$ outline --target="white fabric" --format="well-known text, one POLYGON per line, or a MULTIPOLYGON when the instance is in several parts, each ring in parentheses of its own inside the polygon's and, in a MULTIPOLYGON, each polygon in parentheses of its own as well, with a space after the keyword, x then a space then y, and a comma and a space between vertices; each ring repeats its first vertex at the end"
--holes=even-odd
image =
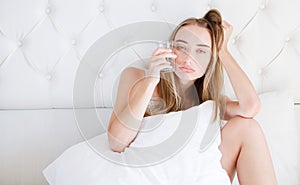
MULTIPOLYGON (((120 153, 112 152, 109 147, 106 134, 100 135, 88 141, 88 144, 83 142, 72 147, 67 150, 57 159, 46 168, 43 172, 50 185, 97 185, 101 184, 118 185, 122 184, 131 185, 137 184, 154 185, 183 185, 193 185, 191 184, 204 185, 210 184, 219 185, 229 185, 230 181, 225 170, 221 166, 220 161, 221 157, 221 153, 218 148, 220 141, 220 130, 215 130, 216 132, 211 134, 215 135, 205 151, 200 151, 200 144, 204 137, 206 131, 210 126, 215 125, 219 126, 217 121, 210 125, 211 116, 213 112, 213 101, 206 101, 201 105, 182 111, 148 117, 143 120, 143 129, 151 127, 158 119, 162 120, 161 124, 154 132, 139 133, 135 140, 124 152, 120 153), (166 160, 157 164, 144 167, 126 167, 110 162, 99 155, 89 146, 93 146, 100 153, 115 159, 119 159, 125 163, 129 156, 133 154, 135 158, 143 160, 144 156, 136 154, 134 150, 139 147, 146 146, 153 146, 159 144, 168 139, 175 131, 178 126, 183 114, 190 113, 193 111, 197 113, 193 119, 197 120, 195 128, 186 145, 174 155, 166 160)), ((155 150, 152 155, 160 155, 155 150)), ((189 122, 184 122, 184 124, 189 124, 189 122)))

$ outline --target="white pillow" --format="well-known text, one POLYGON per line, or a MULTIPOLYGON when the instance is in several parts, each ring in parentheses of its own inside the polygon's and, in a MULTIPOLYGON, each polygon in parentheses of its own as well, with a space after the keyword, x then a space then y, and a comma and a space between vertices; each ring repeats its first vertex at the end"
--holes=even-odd
POLYGON ((113 185, 122 184, 143 184, 147 185, 164 184, 168 185, 179 184, 210 184, 229 185, 230 181, 226 172, 221 166, 221 153, 218 148, 221 140, 219 127, 218 123, 210 124, 213 111, 213 101, 208 101, 184 111, 174 112, 163 115, 159 115, 147 117, 143 120, 143 129, 151 127, 158 120, 162 119, 161 125, 151 132, 140 132, 136 139, 124 152, 120 153, 112 152, 109 147, 106 134, 99 135, 85 143, 80 143, 68 149, 57 159, 48 166, 43 172, 50 185, 78 185, 109 184, 113 185), (203 148, 206 150, 199 150, 204 137, 203 148), (128 164, 124 166, 114 164, 128 164), (139 149, 145 149, 143 153, 139 149), (165 148, 158 148, 159 145, 165 148), (101 155, 96 155, 96 151, 101 155), (177 153, 176 149, 180 149, 177 153), (113 161, 114 163, 108 162, 113 161))
MULTIPOLYGON (((219 134, 219 126, 218 122, 212 123, 210 124, 213 114, 213 107, 214 101, 209 100, 199 105, 183 111, 173 112, 145 117, 142 121, 141 128, 135 139, 127 149, 126 147, 122 157, 119 162, 129 163, 133 165, 139 165, 143 163, 155 163, 162 160, 166 160, 182 150, 182 149, 187 150, 197 147, 196 151, 203 151, 208 148, 219 134), (137 161, 138 158, 146 161, 137 161), (148 156, 146 160, 146 156, 148 156)), ((110 157, 110 153, 107 153, 108 157, 110 157)))
MULTIPOLYGON (((255 118, 260 124, 264 132, 271 154, 278 182, 278 185, 300 185, 299 178, 298 166, 299 156, 299 142, 298 138, 297 127, 295 117, 293 100, 287 92, 274 91, 270 92, 263 93, 259 95, 261 102, 261 110, 255 118)), ((238 184, 236 178, 234 184, 238 184)))
MULTIPOLYGON (((187 140, 193 136, 191 135, 195 132, 200 135, 203 136, 207 126, 210 121, 213 114, 213 101, 207 101, 197 106, 195 106, 183 111, 173 112, 151 116, 145 117, 142 122, 141 129, 133 143, 129 147, 142 147, 155 146, 159 144, 164 142, 174 136, 174 134, 178 134, 178 139, 182 139, 184 136, 187 140)), ((219 129, 218 124, 211 124, 218 129, 219 129)), ((216 130, 213 137, 214 138, 217 132, 216 130)), ((172 144, 175 145, 175 143, 172 144)))

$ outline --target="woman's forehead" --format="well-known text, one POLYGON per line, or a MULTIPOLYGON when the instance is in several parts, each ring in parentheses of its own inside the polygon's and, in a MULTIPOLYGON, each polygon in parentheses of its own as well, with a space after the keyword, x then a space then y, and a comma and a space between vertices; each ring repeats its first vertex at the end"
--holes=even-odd
POLYGON ((210 35, 207 29, 196 25, 186 25, 188 26, 184 26, 179 29, 175 36, 175 41, 178 40, 183 40, 192 45, 203 44, 207 45, 211 47, 211 40, 210 35))

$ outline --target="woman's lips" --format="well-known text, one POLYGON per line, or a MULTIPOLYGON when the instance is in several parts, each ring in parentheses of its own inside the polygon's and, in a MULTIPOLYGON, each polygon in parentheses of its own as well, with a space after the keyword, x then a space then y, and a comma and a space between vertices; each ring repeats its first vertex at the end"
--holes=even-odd
POLYGON ((183 71, 189 73, 195 72, 194 71, 192 68, 188 67, 178 67, 183 71))

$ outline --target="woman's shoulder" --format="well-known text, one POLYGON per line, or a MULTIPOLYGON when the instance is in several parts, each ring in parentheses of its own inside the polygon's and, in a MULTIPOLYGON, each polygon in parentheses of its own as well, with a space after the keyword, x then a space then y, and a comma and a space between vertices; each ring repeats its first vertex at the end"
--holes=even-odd
POLYGON ((146 72, 142 69, 131 66, 127 67, 122 71, 122 77, 127 77, 131 76, 132 77, 144 77, 145 73, 146 72))
POLYGON ((132 63, 124 69, 127 70, 128 70, 134 73, 141 73, 145 74, 147 67, 145 62, 139 60, 137 61, 132 63))

